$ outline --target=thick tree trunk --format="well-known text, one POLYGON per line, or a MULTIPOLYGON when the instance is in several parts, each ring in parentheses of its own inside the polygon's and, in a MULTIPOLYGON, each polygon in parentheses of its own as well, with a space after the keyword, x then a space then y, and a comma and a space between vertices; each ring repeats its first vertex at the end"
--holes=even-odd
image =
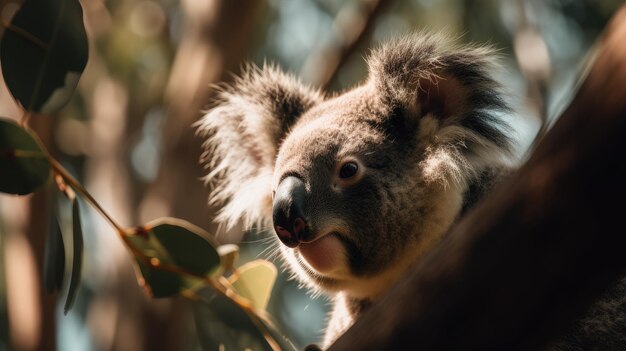
POLYGON ((499 187, 460 222, 431 254, 424 258, 408 276, 364 314, 350 330, 333 345, 332 350, 392 350, 412 348, 423 350, 519 350, 538 349, 559 335, 597 299, 609 285, 624 273, 626 265, 626 237, 623 222, 623 200, 626 196, 626 26, 626 8, 621 9, 602 37, 594 64, 572 103, 538 147, 528 162, 507 182, 499 187))

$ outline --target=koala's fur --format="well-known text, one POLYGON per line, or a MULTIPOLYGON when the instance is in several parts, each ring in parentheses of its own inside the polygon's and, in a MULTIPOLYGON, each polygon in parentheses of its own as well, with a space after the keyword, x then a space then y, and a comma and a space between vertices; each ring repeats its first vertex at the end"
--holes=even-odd
POLYGON ((204 158, 210 172, 206 178, 213 188, 211 202, 224 205, 216 220, 230 227, 241 221, 248 227, 272 228, 272 192, 285 176, 296 176, 306 184, 307 226, 318 243, 305 243, 294 249, 280 245, 281 255, 297 278, 310 288, 333 296, 334 305, 324 340, 325 348, 352 324, 356 315, 395 281, 495 182, 510 169, 514 144, 506 118, 510 114, 499 87, 490 74, 494 69, 493 53, 489 48, 474 46, 460 47, 438 35, 415 34, 388 43, 373 51, 368 58, 369 76, 362 84, 337 96, 329 96, 301 84, 292 76, 271 65, 258 69, 250 66, 232 85, 223 88, 215 105, 200 122, 199 130, 207 139, 204 158), (336 174, 345 161, 356 162, 359 174, 350 180, 340 179, 336 174))
POLYGON ((293 77, 272 66, 250 68, 231 86, 224 89, 217 104, 201 121, 200 129, 208 138, 205 157, 210 171, 206 179, 213 185, 212 202, 224 204, 217 220, 231 226, 242 220, 246 226, 271 227, 272 191, 285 174, 296 174, 304 179, 309 188, 309 225, 319 231, 340 233, 344 250, 338 254, 338 269, 328 274, 317 272, 292 249, 281 246, 282 255, 298 278, 309 287, 332 294, 336 301, 324 342, 326 346, 351 323, 354 315, 389 286, 439 237, 444 233, 478 192, 486 184, 505 167, 513 144, 506 133, 507 124, 501 117, 507 108, 496 83, 490 76, 494 64, 490 49, 482 47, 453 47, 439 36, 414 35, 391 42, 372 52, 368 59, 369 77, 364 83, 338 96, 326 97, 321 92, 302 85, 293 77), (345 159, 355 159, 363 173, 357 184, 338 185, 335 175, 338 163, 345 159))

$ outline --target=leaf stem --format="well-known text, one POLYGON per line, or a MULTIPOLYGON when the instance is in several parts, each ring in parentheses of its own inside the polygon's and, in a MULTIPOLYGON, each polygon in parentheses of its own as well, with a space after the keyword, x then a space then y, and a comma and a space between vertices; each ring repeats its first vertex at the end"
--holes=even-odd
MULTIPOLYGON (((219 294, 231 300, 246 312, 257 327, 261 332, 271 348, 276 351, 281 351, 280 347, 252 306, 232 291, 232 289, 212 277, 186 270, 174 265, 160 262, 156 264, 146 255, 141 251, 137 249, 129 242, 128 236, 132 235, 116 222, 101 206, 85 188, 55 159, 48 153, 47 149, 43 148, 46 157, 51 166, 58 175, 74 189, 88 200, 91 205, 114 227, 125 244, 133 254, 151 268, 158 270, 170 272, 179 275, 192 277, 201 280, 209 285, 215 291, 219 294)), ((181 295, 187 298, 200 298, 195 292, 189 290, 181 295)))
MULTIPOLYGON (((95 199, 84 187, 84 186, 69 173, 50 153, 40 140, 38 144, 49 164, 57 174, 77 192, 81 194, 115 229, 120 237, 124 238, 126 234, 125 229, 110 216, 95 199)), ((33 135, 37 135, 37 133, 28 126, 28 119, 30 112, 26 109, 20 121, 22 127, 33 135)))
MULTIPOLYGON (((281 351, 282 349, 278 343, 270 333, 261 319, 253 309, 246 304, 242 304, 235 299, 240 298, 236 295, 230 294, 224 294, 220 291, 217 292, 234 302, 242 308, 246 314, 250 317, 252 321, 263 335, 270 347, 275 351, 281 351)), ((195 301, 199 301, 203 303, 208 305, 210 303, 204 297, 198 294, 192 290, 186 290, 181 293, 182 296, 190 300, 195 301)))
MULTIPOLYGON (((91 205, 114 227, 125 244, 133 254, 147 265, 153 269, 170 272, 178 275, 187 276, 202 280, 210 286, 213 290, 234 302, 247 313, 253 322, 261 332, 271 348, 276 351, 280 351, 281 347, 269 332, 252 306, 241 298, 225 285, 211 277, 183 269, 180 267, 160 262, 158 264, 154 264, 150 257, 134 247, 128 240, 129 233, 112 218, 83 186, 55 159, 52 157, 44 147, 45 154, 48 161, 56 173, 60 176, 74 189, 86 198, 91 205)), ((200 296, 189 290, 187 294, 182 294, 184 297, 189 298, 189 292, 193 293, 192 296, 198 297, 200 296)))
POLYGON ((24 112, 21 118, 19 123, 23 128, 27 128, 29 120, 31 115, 30 111, 26 110, 24 110, 24 112))
POLYGON ((45 154, 47 159, 54 171, 62 177, 68 184, 85 198, 116 230, 121 237, 123 237, 125 232, 123 227, 116 222, 102 207, 88 191, 60 164, 57 160, 50 156, 46 149, 45 154))
MULTIPOLYGON (((200 274, 186 270, 174 265, 160 262, 156 264, 147 256, 128 242, 125 235, 123 239, 133 254, 145 264, 153 269, 170 272, 179 275, 192 277, 201 280, 209 285, 215 291, 219 294, 232 301, 248 314, 252 321, 261 332, 272 350, 280 351, 281 347, 271 334, 257 313, 251 305, 236 294, 233 290, 212 277, 200 274)), ((185 290, 180 294, 185 298, 204 301, 203 298, 192 290, 185 290)))
MULTIPOLYGON (((161 262, 156 263, 149 257, 133 246, 128 237, 131 233, 123 228, 120 224, 113 219, 79 181, 74 178, 49 152, 44 145, 40 144, 46 159, 56 174, 74 190, 82 195, 99 214, 106 219, 116 231, 128 249, 133 253, 135 257, 147 264, 152 269, 171 272, 178 275, 192 277, 201 280, 209 285, 214 291, 237 304, 249 317, 263 335, 270 347, 276 351, 280 351, 281 347, 271 334, 266 326, 251 304, 239 296, 226 284, 214 278, 187 270, 175 265, 165 264, 161 262)), ((22 128, 30 130, 28 125, 31 114, 30 110, 36 105, 43 77, 50 53, 49 45, 27 31, 6 21, 0 21, 1 26, 46 51, 44 63, 38 74, 35 86, 29 104, 26 108, 19 122, 22 128)), ((181 292, 186 299, 194 300, 207 301, 193 290, 185 290, 181 292)), ((52 37, 49 43, 54 43, 60 29, 60 19, 53 26, 52 37)), ((57 16, 62 16, 65 2, 63 2, 57 16)))

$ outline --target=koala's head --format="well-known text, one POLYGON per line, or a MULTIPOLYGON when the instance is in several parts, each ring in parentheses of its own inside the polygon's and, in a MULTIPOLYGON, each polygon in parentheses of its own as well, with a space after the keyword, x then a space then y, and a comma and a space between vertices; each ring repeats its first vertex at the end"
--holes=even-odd
POLYGON ((369 76, 363 84, 338 96, 326 97, 273 67, 251 68, 231 86, 224 89, 216 106, 201 120, 200 129, 207 137, 205 157, 210 172, 207 178, 214 190, 211 200, 223 204, 223 210, 216 220, 232 225, 238 222, 270 228, 280 240, 281 254, 305 284, 324 290, 344 290, 356 297, 372 297, 400 275, 432 242, 446 231, 467 204, 469 189, 489 170, 502 167, 512 148, 501 113, 508 110, 490 73, 493 67, 490 51, 484 48, 451 46, 437 36, 414 35, 389 43, 374 51, 368 59, 369 76))

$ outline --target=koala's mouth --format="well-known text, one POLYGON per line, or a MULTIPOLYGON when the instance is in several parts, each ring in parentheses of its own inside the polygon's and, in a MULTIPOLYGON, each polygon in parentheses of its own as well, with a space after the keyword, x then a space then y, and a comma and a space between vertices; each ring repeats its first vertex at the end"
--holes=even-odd
POLYGON ((301 242, 296 249, 309 266, 316 271, 323 274, 331 273, 340 269, 345 266, 345 249, 339 234, 335 232, 333 232, 320 236, 313 241, 305 242, 301 242))

